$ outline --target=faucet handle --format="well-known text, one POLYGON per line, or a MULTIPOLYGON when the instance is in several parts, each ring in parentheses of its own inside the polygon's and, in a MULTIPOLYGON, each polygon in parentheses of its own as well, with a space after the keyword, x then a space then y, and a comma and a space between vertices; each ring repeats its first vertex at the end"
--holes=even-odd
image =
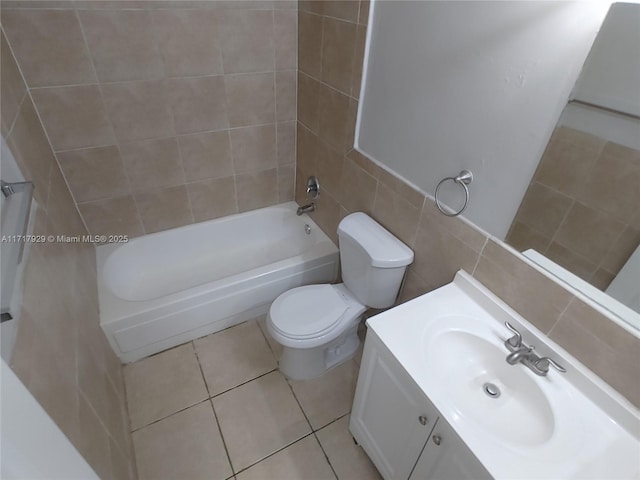
POLYGON ((553 366, 557 370, 565 374, 567 370, 550 357, 543 357, 533 363, 533 365, 537 370, 546 374, 549 369, 549 365, 553 366))
POLYGON ((320 194, 320 187, 318 179, 316 176, 310 176, 307 181, 307 187, 306 189, 307 197, 311 197, 313 199, 317 199, 320 194))
POLYGON ((509 346, 514 349, 520 348, 522 345, 522 336, 519 331, 508 322, 505 322, 505 326, 512 332, 515 334, 504 342, 509 346))

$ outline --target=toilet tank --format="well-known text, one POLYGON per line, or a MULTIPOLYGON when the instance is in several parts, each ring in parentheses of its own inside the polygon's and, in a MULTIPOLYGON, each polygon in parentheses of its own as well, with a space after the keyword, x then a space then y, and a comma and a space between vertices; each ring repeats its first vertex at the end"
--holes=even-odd
POLYGON ((363 305, 375 308, 386 308, 392 306, 398 294, 406 268, 413 260, 413 251, 371 218, 363 213, 359 212, 348 215, 339 223, 338 230, 342 276, 345 285, 363 305))

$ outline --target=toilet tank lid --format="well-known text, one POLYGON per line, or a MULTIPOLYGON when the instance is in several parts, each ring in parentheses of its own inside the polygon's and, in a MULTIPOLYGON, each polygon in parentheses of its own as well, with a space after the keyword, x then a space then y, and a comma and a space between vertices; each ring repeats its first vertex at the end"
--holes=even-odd
POLYGON ((413 261, 414 255, 413 251, 388 231, 367 215, 361 212, 356 212, 345 217, 340 223, 338 227, 338 236, 347 236, 362 246, 372 260, 372 266, 382 268, 391 268, 400 267, 408 265, 413 261))

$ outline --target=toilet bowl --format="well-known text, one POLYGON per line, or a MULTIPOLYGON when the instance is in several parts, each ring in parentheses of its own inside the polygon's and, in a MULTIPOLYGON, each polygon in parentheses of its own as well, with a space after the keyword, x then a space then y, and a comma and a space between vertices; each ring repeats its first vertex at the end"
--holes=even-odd
POLYGON ((363 305, 341 284, 336 285, 325 284, 298 287, 284 293, 273 302, 267 318, 267 325, 269 333, 284 349, 279 361, 280 370, 288 377, 295 380, 313 378, 351 358, 358 348, 359 342, 357 331, 360 319, 367 307, 363 305))
POLYGON ((384 308, 391 306, 396 298, 407 266, 413 259, 413 252, 409 248, 364 213, 355 213, 344 218, 338 228, 342 271, 344 283, 336 284, 311 285, 294 288, 282 294, 272 303, 267 318, 267 328, 273 339, 284 347, 279 362, 279 369, 287 377, 296 380, 308 379, 316 377, 352 358, 360 343, 357 332, 362 315, 369 307, 384 308))

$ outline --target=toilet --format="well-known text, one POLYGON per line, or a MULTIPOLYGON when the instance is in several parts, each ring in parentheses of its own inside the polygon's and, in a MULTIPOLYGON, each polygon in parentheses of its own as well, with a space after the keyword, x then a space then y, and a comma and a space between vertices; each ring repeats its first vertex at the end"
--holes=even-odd
POLYGON ((358 212, 348 215, 339 223, 338 232, 343 283, 311 285, 294 288, 282 294, 272 303, 267 318, 267 328, 273 339, 284 347, 279 363, 279 370, 290 379, 301 380, 314 378, 352 358, 358 348, 360 342, 357 331, 362 314, 369 308, 387 308, 393 305, 397 296, 407 267, 413 260, 413 251, 366 214, 358 212))

